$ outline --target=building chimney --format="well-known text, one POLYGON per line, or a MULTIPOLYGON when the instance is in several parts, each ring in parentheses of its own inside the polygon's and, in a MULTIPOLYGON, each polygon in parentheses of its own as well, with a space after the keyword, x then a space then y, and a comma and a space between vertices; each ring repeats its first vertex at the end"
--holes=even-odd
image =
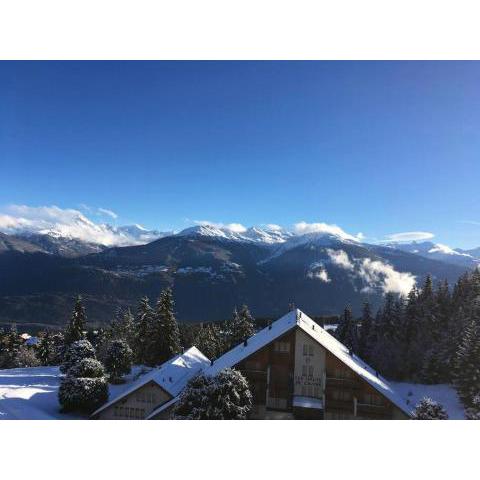
POLYGON ((245 348, 248 344, 248 340, 246 338, 243 343, 243 344, 245 348))
POLYGON ((312 330, 315 330, 315 324, 312 324, 312 330))
POLYGON ((272 326, 271 321, 268 325, 268 329, 271 330, 272 328, 272 326))
POLYGON ((213 366, 214 365, 214 361, 213 358, 210 362, 210 365, 213 366))
POLYGON ((377 370, 375 372, 376 377, 378 378, 379 376, 379 374, 377 370))

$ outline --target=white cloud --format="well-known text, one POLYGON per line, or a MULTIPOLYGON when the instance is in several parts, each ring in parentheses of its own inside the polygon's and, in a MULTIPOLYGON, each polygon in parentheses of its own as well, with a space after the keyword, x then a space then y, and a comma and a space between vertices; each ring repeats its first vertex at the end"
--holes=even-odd
POLYGON ((32 207, 25 205, 11 205, 2 209, 0 213, 0 230, 8 234, 27 232, 44 234, 48 233, 59 236, 72 238, 108 246, 117 246, 145 243, 138 238, 126 232, 104 224, 98 224, 92 221, 81 212, 74 209, 63 209, 56 206, 48 206, 32 207))
POLYGON ((415 284, 415 276, 407 272, 398 272, 390 265, 377 260, 373 260, 366 258, 360 261, 358 273, 366 284, 364 291, 369 291, 377 287, 382 289, 384 293, 390 292, 400 294, 406 296, 415 284))
POLYGON ((117 219, 118 217, 118 215, 110 209, 98 208, 98 213, 102 215, 106 215, 112 218, 113 219, 117 219))
POLYGON ((354 265, 350 260, 347 253, 343 250, 339 250, 327 249, 327 253, 333 263, 347 270, 354 270, 354 265))
POLYGON ((232 223, 226 224, 217 222, 213 222, 205 220, 200 220, 202 221, 194 221, 194 223, 198 225, 209 226, 215 227, 221 229, 225 229, 235 233, 243 233, 248 230, 245 226, 239 223, 232 223))
POLYGON ((400 294, 406 296, 415 284, 415 276, 408 272, 398 272, 390 264, 368 258, 360 259, 350 259, 347 253, 343 250, 339 250, 327 249, 326 251, 332 262, 334 264, 352 273, 351 274, 360 278, 365 284, 361 292, 372 292, 379 289, 385 293, 390 292, 400 294))
POLYGON ((323 233, 337 236, 344 240, 359 241, 364 238, 362 233, 357 234, 359 235, 354 236, 346 232, 340 227, 334 224, 320 223, 308 223, 304 221, 300 221, 294 225, 294 232, 300 235, 311 233, 323 233))
POLYGON ((317 279, 325 283, 330 283, 331 279, 329 278, 328 273, 325 269, 318 269, 320 270, 310 271, 307 273, 307 277, 311 279, 317 279))
POLYGON ((419 241, 432 239, 435 235, 433 233, 421 231, 413 231, 409 232, 404 232, 387 235, 386 238, 388 241, 395 242, 404 242, 419 241))
POLYGON ((283 229, 280 225, 274 224, 265 224, 265 226, 268 230, 273 231, 282 231, 283 229))

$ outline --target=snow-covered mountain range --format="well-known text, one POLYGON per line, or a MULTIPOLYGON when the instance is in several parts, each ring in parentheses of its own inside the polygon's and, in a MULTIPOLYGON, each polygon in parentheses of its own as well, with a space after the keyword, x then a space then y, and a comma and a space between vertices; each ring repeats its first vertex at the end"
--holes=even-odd
MULTIPOLYGON (((72 257, 99 252, 113 246, 125 246, 144 245, 164 237, 208 238, 217 240, 261 245, 272 248, 272 255, 279 255, 289 249, 306 244, 311 244, 327 246, 333 242, 344 242, 348 244, 363 244, 362 239, 348 234, 338 227, 324 224, 314 224, 324 226, 313 231, 300 228, 295 231, 290 231, 276 225, 258 226, 247 228, 240 226, 235 227, 204 223, 187 228, 179 232, 150 230, 136 224, 120 226, 114 226, 107 224, 96 224, 78 212, 65 224, 58 222, 51 224, 47 222, 27 223, 8 228, 0 228, 0 231, 28 241, 49 253, 72 257)), ((386 247, 464 267, 473 267, 480 264, 480 249, 467 250, 455 249, 443 244, 429 241, 417 242, 392 242, 380 244, 386 247)))
POLYGON ((439 243, 435 243, 428 241, 423 242, 411 242, 407 243, 403 242, 392 242, 385 245, 389 247, 418 255, 427 258, 434 259, 461 266, 472 267, 480 264, 480 249, 476 249, 469 251, 458 249, 454 249, 446 245, 439 243))

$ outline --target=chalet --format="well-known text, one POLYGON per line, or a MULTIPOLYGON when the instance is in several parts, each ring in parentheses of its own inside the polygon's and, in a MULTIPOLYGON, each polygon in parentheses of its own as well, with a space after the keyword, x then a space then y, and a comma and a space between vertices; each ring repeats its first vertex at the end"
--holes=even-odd
POLYGON ((90 418, 99 419, 144 419, 155 409, 167 403, 173 398, 177 398, 189 380, 210 365, 210 361, 194 346, 183 353, 171 359, 152 371, 142 376, 121 394, 101 407, 92 414, 90 418))
MULTIPOLYGON (((411 417, 411 412, 405 400, 398 396, 383 377, 301 311, 297 309, 290 312, 226 353, 203 369, 203 374, 214 375, 224 368, 234 367, 242 372, 248 380, 254 397, 254 407, 251 413, 251 419, 307 418, 312 419, 407 419, 411 417)), ((173 407, 180 397, 173 396, 153 410, 146 419, 169 419, 173 407)))

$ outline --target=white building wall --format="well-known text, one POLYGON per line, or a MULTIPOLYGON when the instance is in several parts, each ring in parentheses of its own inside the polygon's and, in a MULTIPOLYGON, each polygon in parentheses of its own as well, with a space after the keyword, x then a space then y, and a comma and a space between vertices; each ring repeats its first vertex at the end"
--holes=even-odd
POLYGON ((326 353, 324 348, 304 332, 300 329, 296 329, 295 348, 294 386, 294 395, 321 398, 323 397, 325 371, 326 367, 326 353))

